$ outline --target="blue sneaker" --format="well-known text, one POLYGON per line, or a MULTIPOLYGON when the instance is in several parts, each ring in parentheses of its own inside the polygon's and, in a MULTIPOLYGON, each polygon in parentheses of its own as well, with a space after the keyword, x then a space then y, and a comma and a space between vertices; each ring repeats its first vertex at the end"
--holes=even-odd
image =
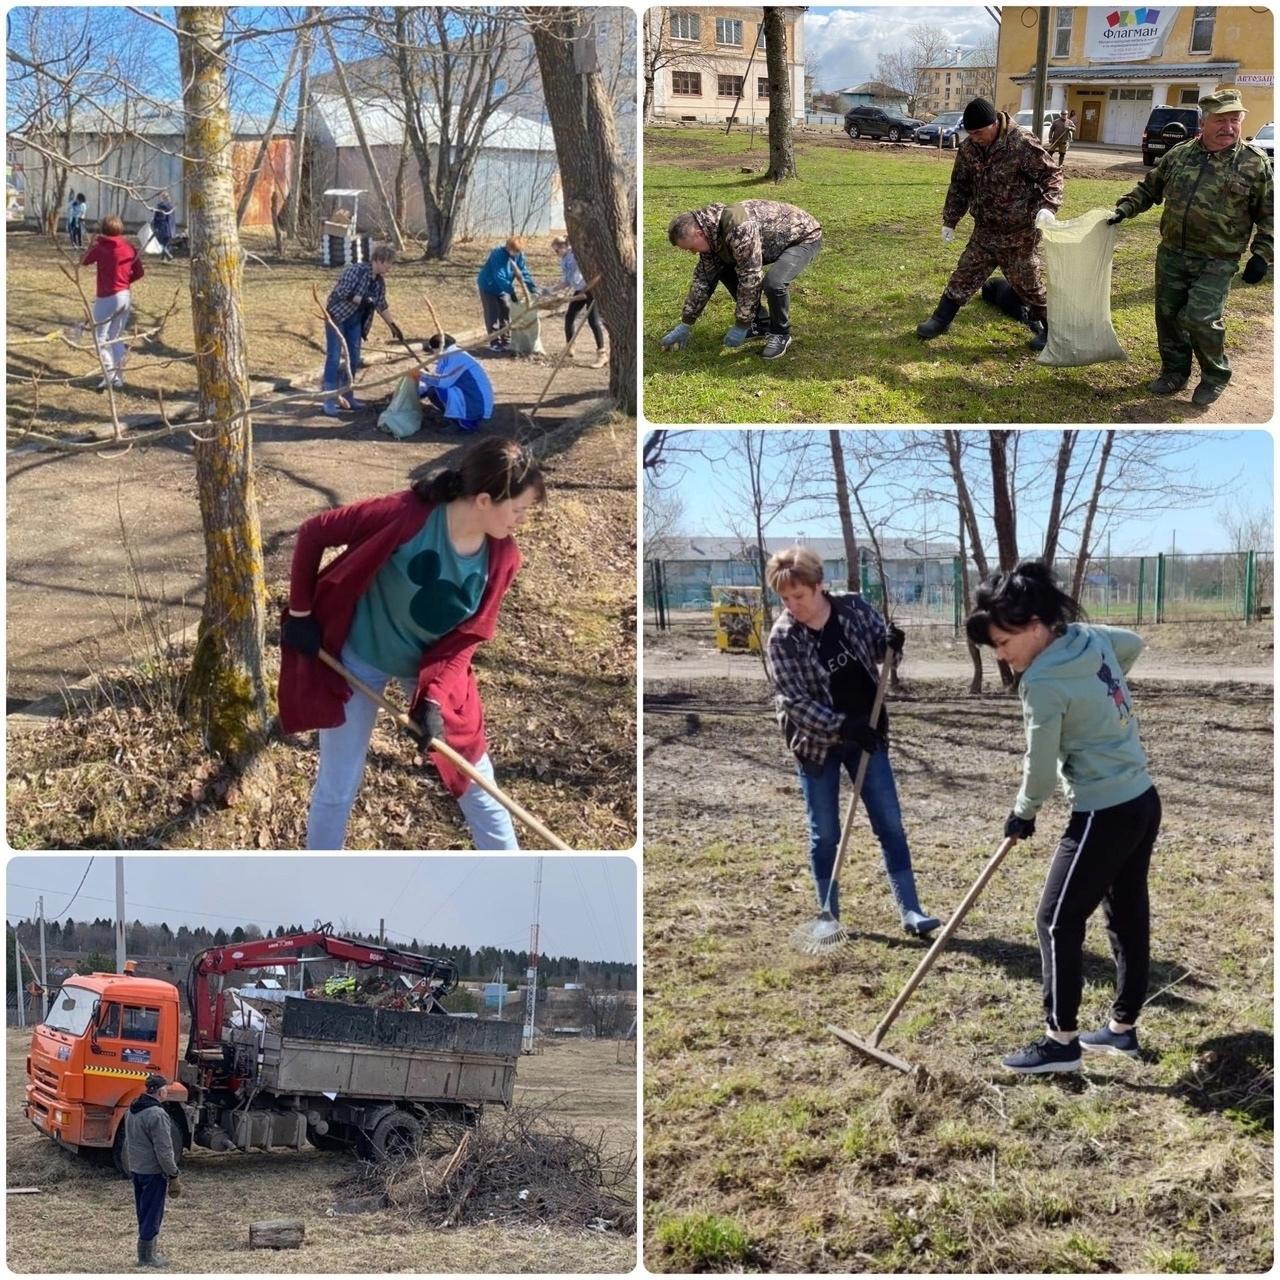
POLYGON ((1135 1059, 1140 1056, 1140 1048, 1135 1028, 1119 1033, 1111 1032, 1109 1024, 1105 1024, 1098 1031, 1082 1033, 1079 1038, 1082 1048, 1091 1052, 1102 1052, 1120 1055, 1135 1059))
POLYGON ((1081 1068, 1080 1041, 1078 1037, 1065 1045, 1047 1036, 1041 1040, 1025 1049, 1002 1058, 1001 1062, 1006 1069, 1023 1074, 1034 1074, 1077 1071, 1081 1068))

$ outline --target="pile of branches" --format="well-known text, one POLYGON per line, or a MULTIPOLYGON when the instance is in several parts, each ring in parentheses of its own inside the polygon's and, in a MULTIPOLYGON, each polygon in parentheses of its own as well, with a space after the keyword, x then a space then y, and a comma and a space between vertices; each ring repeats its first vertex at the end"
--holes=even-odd
POLYGON ((634 1143, 622 1151, 608 1148, 603 1132, 589 1141, 549 1114, 549 1106, 512 1109, 471 1129, 434 1129, 412 1157, 368 1167, 361 1174, 366 1187, 382 1193, 388 1206, 408 1218, 439 1228, 494 1222, 563 1226, 633 1234, 636 1227, 636 1155, 634 1143))

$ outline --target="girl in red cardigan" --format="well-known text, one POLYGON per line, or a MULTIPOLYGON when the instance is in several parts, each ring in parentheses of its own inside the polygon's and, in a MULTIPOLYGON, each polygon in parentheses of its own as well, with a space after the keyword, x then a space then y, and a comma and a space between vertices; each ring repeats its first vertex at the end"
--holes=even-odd
POLYGON ((97 389, 105 390, 109 383, 117 389, 123 389, 122 374, 127 352, 126 344, 119 339, 128 321, 131 303, 131 284, 142 277, 144 270, 137 250, 125 239, 123 222, 118 216, 110 215, 103 219, 101 234, 95 237, 82 259, 82 265, 97 265, 97 288, 92 310, 98 349, 104 372, 97 389))
MULTIPOLYGON (((282 619, 279 715, 284 732, 320 729, 320 762, 308 817, 307 849, 340 849, 362 774, 378 706, 317 659, 320 648, 339 656, 347 670, 380 691, 393 678, 399 679, 410 700, 410 715, 428 736, 442 738, 490 778, 494 777, 486 746, 482 707, 470 662, 476 647, 494 634, 501 600, 520 566, 520 555, 513 536, 534 504, 545 498, 545 482, 530 453, 514 439, 488 438, 469 450, 457 467, 415 482, 409 490, 325 512, 303 523, 293 557, 289 606, 282 619), (321 571, 324 549, 341 546, 346 549, 321 571)), ((508 811, 446 761, 432 757, 441 778, 458 802, 478 849, 518 849, 508 811)))

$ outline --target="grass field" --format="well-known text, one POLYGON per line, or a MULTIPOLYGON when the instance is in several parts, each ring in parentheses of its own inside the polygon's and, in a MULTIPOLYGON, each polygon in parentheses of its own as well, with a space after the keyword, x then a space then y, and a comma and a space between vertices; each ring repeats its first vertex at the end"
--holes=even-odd
MULTIPOLYGON (((1059 797, 1042 814, 1038 836, 1012 854, 884 1040, 885 1048, 922 1068, 912 1077, 866 1063, 825 1031, 828 1023, 868 1036, 924 952, 899 932, 870 831, 860 817, 841 888, 849 945, 818 959, 793 952, 789 935, 814 913, 801 797, 763 689, 735 680, 646 683, 645 1017, 646 1263, 653 1271, 1008 1272, 1249 1272, 1267 1270, 1273 1259, 1272 691, 1239 683, 1207 688, 1143 680, 1138 664, 1132 686, 1165 816, 1152 870, 1153 972, 1140 1061, 1088 1059, 1080 1075, 1019 1079, 1002 1071, 997 1057, 1037 1037, 1042 1020, 1034 914, 1047 861, 1066 815, 1059 797)), ((1018 702, 1006 695, 967 696, 963 671, 951 682, 910 679, 905 696, 894 699, 892 755, 923 903, 945 919, 990 856, 1018 782, 1023 738, 1018 702)), ((1108 1010, 1113 974, 1106 934, 1095 919, 1087 937, 1082 1025, 1095 1026, 1108 1010)))
MULTIPOLYGON (((470 1226, 444 1231, 418 1226, 391 1210, 331 1217, 326 1210, 352 1193, 339 1186, 358 1168, 354 1157, 307 1149, 300 1152, 188 1153, 183 1168, 184 1197, 169 1202, 162 1230, 162 1249, 178 1272, 251 1273, 533 1273, 542 1272, 617 1273, 631 1270, 635 1262, 635 1239, 615 1233, 532 1224, 525 1227, 470 1226), (249 1250, 248 1223, 272 1217, 302 1217, 307 1237, 301 1250, 249 1250)), ((118 1176, 58 1148, 29 1124, 22 1115, 23 1062, 30 1035, 10 1028, 7 1041, 7 1185, 40 1187, 40 1194, 8 1197, 6 1262, 14 1273, 131 1271, 136 1231, 130 1186, 118 1176)), ((543 1053, 519 1059, 515 1105, 547 1106, 586 1140, 603 1132, 609 1148, 626 1149, 635 1138, 636 1067, 619 1064, 613 1041, 551 1043, 543 1053)))
MULTIPOLYGON (((1122 227, 1114 262, 1111 316, 1129 360, 1066 370, 1038 366, 1023 328, 977 298, 964 308, 947 334, 926 346, 913 329, 932 312, 973 224, 964 218, 953 246, 942 246, 938 231, 953 159, 919 148, 891 148, 833 138, 797 137, 796 152, 801 180, 778 186, 762 180, 764 141, 700 128, 647 131, 644 189, 644 411, 653 421, 684 423, 797 422, 1075 422, 1174 421, 1200 417, 1187 400, 1163 402, 1149 396, 1144 385, 1159 370, 1152 313, 1158 210, 1122 227), (671 217, 689 208, 753 197, 784 200, 810 210, 823 224, 824 250, 792 287, 793 346, 785 358, 766 366, 756 345, 722 356, 721 336, 733 321, 728 294, 721 288, 700 319, 684 353, 662 353, 658 339, 679 320, 695 257, 670 248, 665 231, 671 217)), ((1237 360, 1254 318, 1271 317, 1274 293, 1269 283, 1234 288, 1228 311, 1228 348, 1237 360)), ((1062 218, 1111 204, 1137 181, 1080 177, 1068 173, 1062 218)), ((1237 387, 1231 421, 1264 420, 1237 387)))

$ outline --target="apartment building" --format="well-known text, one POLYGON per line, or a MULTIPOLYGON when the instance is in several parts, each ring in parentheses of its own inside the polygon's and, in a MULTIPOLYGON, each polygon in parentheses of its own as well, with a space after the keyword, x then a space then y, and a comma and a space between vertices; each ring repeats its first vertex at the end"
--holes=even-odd
POLYGON ((921 93, 915 107, 916 115, 931 116, 945 112, 962 110, 969 101, 976 97, 990 97, 995 83, 996 68, 992 63, 990 51, 970 50, 955 55, 937 64, 922 68, 917 82, 921 93))

